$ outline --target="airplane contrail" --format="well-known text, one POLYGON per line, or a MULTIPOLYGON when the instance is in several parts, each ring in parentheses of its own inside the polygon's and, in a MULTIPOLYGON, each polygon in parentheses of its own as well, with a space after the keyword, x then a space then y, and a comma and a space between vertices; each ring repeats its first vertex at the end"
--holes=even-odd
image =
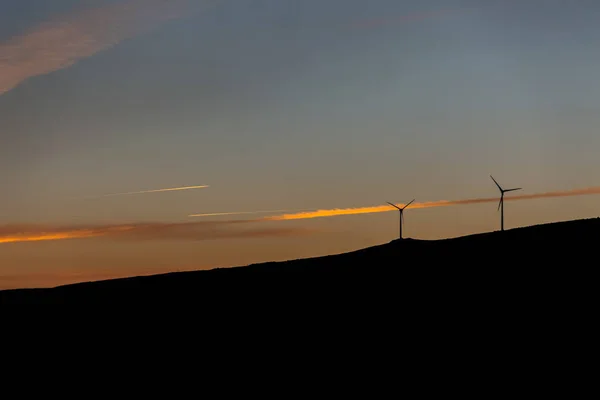
POLYGON ((221 216, 229 216, 238 215, 257 214, 275 213, 286 212, 300 212, 306 210, 268 210, 266 211, 256 211, 234 212, 221 212, 211 213, 193 214, 188 217, 200 217, 221 216))
POLYGON ((102 197, 121 196, 138 194, 153 193, 163 192, 178 191, 198 189, 204 188, 208 188, 210 185, 200 185, 198 186, 189 186, 185 187, 169 188, 149 190, 141 191, 129 192, 109 194, 101 195, 95 197, 97 198, 102 197))
MULTIPOLYGON (((348 215, 366 214, 384 212, 395 211, 396 209, 386 205, 377 206, 337 209, 325 209, 305 212, 301 212, 268 217, 264 217, 263 220, 275 221, 305 219, 329 217, 348 215)), ((530 194, 505 197, 504 201, 530 200, 535 199, 565 197, 600 194, 600 187, 589 187, 586 188, 530 194)), ((445 200, 417 203, 413 203, 410 208, 415 209, 461 205, 495 202, 499 201, 499 197, 492 197, 488 198, 479 198, 449 201, 445 200)), ((397 204, 398 207, 402 207, 406 204, 397 204)))

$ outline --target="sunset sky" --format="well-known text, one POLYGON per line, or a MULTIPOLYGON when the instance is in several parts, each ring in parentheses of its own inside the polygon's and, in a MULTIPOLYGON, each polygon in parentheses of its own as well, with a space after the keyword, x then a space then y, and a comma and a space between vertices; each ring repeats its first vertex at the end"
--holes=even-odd
POLYGON ((416 202, 405 213, 404 236, 425 239, 445 238, 499 229, 498 192, 490 173, 504 186, 524 189, 506 196, 505 223, 507 228, 600 215, 600 2, 593 0, 166 0, 3 0, 0 9, 0 288, 37 287, 116 277, 229 266, 338 253, 387 242, 398 237, 398 212, 386 203, 416 202))

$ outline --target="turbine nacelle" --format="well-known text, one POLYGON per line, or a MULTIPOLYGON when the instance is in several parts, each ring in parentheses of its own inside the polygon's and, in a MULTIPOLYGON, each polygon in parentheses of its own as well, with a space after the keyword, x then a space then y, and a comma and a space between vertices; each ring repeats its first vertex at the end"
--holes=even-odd
POLYGON ((389 204, 395 208, 402 212, 405 209, 416 200, 414 198, 412 201, 402 207, 398 207, 398 206, 392 203, 388 202, 386 203, 389 204))
POLYGON ((415 201, 415 199, 412 200, 412 201, 402 207, 398 207, 398 206, 390 202, 385 202, 398 210, 400 214, 399 227, 399 238, 402 239, 402 226, 404 222, 403 213, 403 211, 415 201))
POLYGON ((499 184, 494 178, 491 174, 490 176, 491 178, 494 182, 498 188, 501 193, 502 196, 504 193, 513 191, 522 190, 522 188, 521 188, 503 189, 499 184))

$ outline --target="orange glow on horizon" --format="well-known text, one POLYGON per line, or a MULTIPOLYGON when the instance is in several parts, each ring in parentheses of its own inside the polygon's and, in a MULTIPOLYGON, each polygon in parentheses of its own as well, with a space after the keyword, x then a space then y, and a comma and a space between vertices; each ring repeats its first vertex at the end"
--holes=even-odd
POLYGON ((51 226, 39 227, 10 226, 0 230, 0 244, 78 239, 101 237, 117 239, 139 240, 209 240, 231 238, 238 238, 288 237, 292 235, 303 235, 319 233, 316 229, 282 227, 241 229, 233 227, 263 221, 248 219, 246 220, 237 220, 185 223, 161 223, 143 222, 126 225, 103 225, 83 227, 55 227, 51 226))
POLYGON ((40 234, 29 236, 24 235, 20 236, 19 235, 15 236, 0 237, 0 244, 23 242, 51 241, 56 240, 61 240, 74 239, 94 237, 102 235, 102 233, 91 231, 82 230, 84 231, 79 231, 58 233, 54 233, 40 234))
POLYGON ((50 241, 88 238, 104 236, 108 234, 128 231, 135 228, 131 226, 115 226, 103 230, 95 229, 81 229, 51 232, 26 233, 6 236, 0 236, 0 244, 28 242, 50 241))

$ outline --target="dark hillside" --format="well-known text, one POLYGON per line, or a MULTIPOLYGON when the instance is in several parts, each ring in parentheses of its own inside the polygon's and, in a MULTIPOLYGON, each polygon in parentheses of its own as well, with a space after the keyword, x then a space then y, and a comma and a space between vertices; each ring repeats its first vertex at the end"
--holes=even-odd
POLYGON ((515 296, 537 296, 543 293, 581 295, 577 288, 587 284, 597 266, 600 225, 600 218, 549 224, 442 240, 429 241, 406 239, 339 255, 204 271, 176 273, 77 284, 48 289, 0 291, 0 304, 23 303, 67 304, 78 307, 85 304, 190 305, 213 308, 230 304, 247 305, 257 302, 274 306, 291 302, 299 304, 305 302, 341 302, 347 304, 400 301, 406 304, 466 296, 475 302, 474 295, 489 299, 498 294, 498 301, 513 301, 515 296))

